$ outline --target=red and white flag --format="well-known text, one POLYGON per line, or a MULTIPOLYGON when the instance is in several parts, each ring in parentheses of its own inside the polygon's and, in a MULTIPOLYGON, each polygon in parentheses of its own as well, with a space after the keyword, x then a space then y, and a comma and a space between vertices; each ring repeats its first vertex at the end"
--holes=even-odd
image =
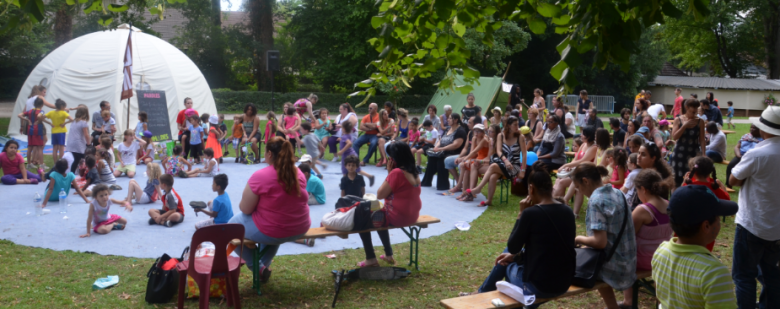
POLYGON ((132 87, 133 89, 132 76, 133 60, 132 53, 132 46, 131 41, 132 27, 130 27, 129 32, 127 43, 126 50, 124 57, 124 61, 123 76, 124 74, 122 90, 120 101, 121 100, 132 98, 133 94, 132 87))

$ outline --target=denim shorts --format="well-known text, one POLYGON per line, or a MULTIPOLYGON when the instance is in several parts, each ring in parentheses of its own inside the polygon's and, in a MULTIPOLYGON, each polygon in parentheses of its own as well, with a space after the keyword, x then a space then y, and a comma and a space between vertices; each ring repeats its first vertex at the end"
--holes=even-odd
POLYGON ((456 166, 455 161, 459 156, 457 155, 453 155, 445 158, 444 161, 445 168, 449 170, 449 169, 453 169, 457 168, 457 164, 456 166))

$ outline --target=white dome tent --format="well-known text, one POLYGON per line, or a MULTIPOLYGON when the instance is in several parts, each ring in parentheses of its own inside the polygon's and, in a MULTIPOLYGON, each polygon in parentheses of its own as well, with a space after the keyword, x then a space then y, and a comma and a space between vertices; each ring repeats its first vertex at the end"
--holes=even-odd
MULTIPOLYGON (((84 103, 90 110, 90 123, 94 112, 99 110, 99 103, 104 100, 111 103, 111 110, 116 117, 117 136, 128 127, 126 122, 127 100, 120 101, 123 81, 123 63, 129 28, 128 24, 122 24, 117 30, 96 32, 79 37, 61 46, 49 54, 35 67, 26 80, 16 100, 8 132, 12 136, 25 141, 27 137, 20 135, 20 120, 16 115, 24 111, 26 102, 33 86, 41 84, 47 87, 46 99, 53 104, 56 99, 63 99, 70 108, 84 103)), ((197 67, 188 57, 175 47, 157 37, 143 33, 137 28, 133 27, 132 43, 133 59, 133 85, 140 83, 142 74, 152 90, 165 90, 172 136, 176 136, 178 130, 175 122, 178 112, 184 108, 183 100, 187 97, 191 97, 194 103, 193 108, 200 113, 217 114, 216 106, 210 89, 204 77, 197 67)), ((134 95, 130 100, 129 128, 134 129, 138 121, 138 112, 137 95, 134 88, 134 95)), ((75 116, 75 111, 70 111, 71 117, 75 116)), ((50 108, 44 107, 44 112, 48 112, 50 108)), ((51 128, 46 130, 50 134, 51 128)))

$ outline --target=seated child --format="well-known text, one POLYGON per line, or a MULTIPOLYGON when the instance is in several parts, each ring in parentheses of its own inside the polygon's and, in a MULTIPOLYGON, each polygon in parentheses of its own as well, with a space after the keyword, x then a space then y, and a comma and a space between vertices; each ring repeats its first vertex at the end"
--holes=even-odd
POLYGON ((85 183, 81 186, 85 196, 91 196, 92 192, 91 191, 97 184, 101 183, 100 177, 96 167, 97 163, 95 156, 91 155, 87 155, 85 158, 85 167, 87 170, 83 177, 85 183))
POLYGON ((426 120, 423 122, 424 134, 420 134, 419 140, 412 149, 412 151, 416 158, 416 164, 419 170, 421 170, 421 155, 427 155, 427 151, 432 148, 433 148, 438 138, 438 131, 434 129, 431 120, 426 120))
POLYGON ((50 175, 51 179, 46 192, 46 196, 43 201, 42 207, 46 207, 48 201, 59 201, 59 192, 64 191, 68 195, 71 187, 75 187, 77 192, 83 199, 85 203, 89 203, 89 201, 75 181, 75 175, 69 171, 69 167, 68 162, 64 159, 60 159, 55 164, 55 172, 50 175))
POLYGON ((136 163, 136 154, 138 150, 146 147, 146 143, 143 141, 139 142, 133 130, 127 129, 123 135, 123 142, 119 144, 117 149, 121 158, 119 159, 120 166, 114 170, 114 176, 119 177, 124 173, 130 178, 135 177, 136 163))
POLYGON ((126 201, 132 204, 134 199, 136 204, 147 204, 155 202, 162 196, 161 192, 159 179, 162 174, 160 167, 157 163, 149 163, 147 167, 147 173, 148 180, 145 187, 143 190, 135 180, 130 180, 128 187, 128 194, 125 200, 126 201))
POLYGON ((115 214, 108 213, 112 204, 117 204, 126 209, 126 211, 131 212, 133 208, 129 202, 117 200, 109 197, 110 193, 110 189, 105 185, 97 185, 93 190, 94 198, 90 204, 87 223, 87 233, 79 236, 82 238, 90 237, 92 232, 100 234, 107 234, 114 230, 124 230, 127 224, 127 220, 115 214))
POLYGON ((241 141, 243 137, 244 133, 243 126, 243 115, 234 115, 234 123, 232 131, 232 142, 235 154, 235 163, 238 163, 241 156, 241 141))
POLYGON ((628 168, 628 155, 627 151, 623 148, 618 147, 613 149, 612 154, 612 162, 613 168, 610 179, 607 183, 612 185, 616 189, 621 189, 624 183, 630 172, 628 168))
POLYGON ((8 140, 4 146, 2 153, 0 153, 0 166, 3 172, 2 183, 6 185, 23 184, 37 184, 40 180, 40 176, 32 173, 27 170, 24 164, 24 159, 21 154, 18 153, 19 145, 15 140, 8 140))
POLYGON ((298 168, 305 176, 307 183, 306 190, 309 194, 308 205, 323 205, 326 201, 326 193, 324 185, 321 179, 316 176, 311 174, 311 168, 309 163, 301 163, 298 168))
POLYGON ((115 157, 114 150, 111 137, 104 136, 100 138, 99 144, 96 148, 97 151, 103 150, 107 151, 108 156, 103 158, 109 163, 112 173, 115 165, 115 157))
POLYGON ((143 154, 138 158, 136 163, 140 165, 141 164, 148 164, 154 161, 156 154, 156 148, 152 140, 152 136, 153 136, 152 132, 148 131, 144 131, 140 140, 146 145, 144 149, 138 151, 143 154))
POLYGON ((413 117, 410 121, 408 125, 408 144, 412 149, 418 143, 420 138, 421 134, 418 129, 419 129, 419 121, 417 117, 413 117))
POLYGON ((226 224, 233 217, 232 204, 229 197, 225 192, 225 190, 228 185, 228 176, 224 174, 217 174, 213 179, 212 190, 218 193, 218 196, 212 201, 208 201, 208 210, 197 208, 196 207, 195 212, 201 212, 212 218, 206 220, 200 221, 194 225, 196 229, 198 229, 216 224, 226 224))
POLYGON ((355 155, 349 155, 343 160, 347 173, 342 177, 340 185, 341 193, 341 198, 347 195, 351 195, 363 198, 365 192, 365 185, 364 178, 356 173, 359 165, 359 158, 355 155))
MULTIPOLYGON (((340 139, 340 150, 333 157, 340 157, 344 158, 351 156, 357 157, 358 153, 354 149, 352 140, 354 137, 352 134, 355 125, 348 121, 342 122, 342 135, 340 139)), ((374 176, 360 169, 359 164, 355 171, 360 174, 369 178, 369 182, 370 186, 373 186, 375 180, 374 176)), ((347 160, 345 159, 342 162, 342 174, 344 175, 348 174, 347 164, 347 160)))
POLYGON ((219 169, 218 167, 219 163, 214 157, 214 149, 208 148, 203 151, 206 160, 204 168, 197 168, 193 170, 186 172, 186 177, 181 178, 196 177, 213 177, 217 175, 219 169))
POLYGON ((115 119, 111 116, 111 112, 108 110, 103 110, 100 114, 104 122, 102 127, 101 142, 103 137, 109 137, 113 142, 114 138, 114 134, 116 131, 116 124, 115 119))
POLYGON ((166 174, 173 175, 184 178, 187 178, 188 176, 187 172, 192 169, 192 164, 182 156, 183 149, 181 145, 176 145, 173 150, 172 155, 166 162, 163 162, 163 166, 166 172, 166 174), (183 169, 183 165, 188 166, 186 171, 183 169))
POLYGON ((315 172, 318 177, 322 178, 322 173, 317 169, 317 165, 323 166, 323 169, 327 169, 327 164, 326 164, 319 160, 320 156, 319 148, 320 144, 320 139, 312 130, 312 125, 307 122, 301 124, 301 127, 299 131, 302 137, 302 141, 305 146, 307 154, 310 156, 310 166, 315 172))
POLYGON ((148 220, 149 225, 163 225, 167 227, 172 227, 184 220, 184 212, 183 203, 179 195, 173 188, 174 179, 172 175, 166 174, 160 176, 160 186, 164 193, 162 200, 163 204, 162 209, 150 209, 148 213, 150 217, 149 222, 148 220))

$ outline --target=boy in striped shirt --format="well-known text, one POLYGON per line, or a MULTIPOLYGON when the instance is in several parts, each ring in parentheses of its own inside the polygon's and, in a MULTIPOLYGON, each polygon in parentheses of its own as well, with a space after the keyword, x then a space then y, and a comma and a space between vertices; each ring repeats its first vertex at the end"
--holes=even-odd
POLYGON ((736 203, 719 199, 706 186, 694 185, 677 188, 669 201, 668 211, 672 228, 678 236, 662 243, 655 252, 652 261, 652 274, 657 286, 657 297, 664 308, 737 308, 731 272, 705 246, 716 239, 720 230, 720 217, 736 214, 738 207, 736 203))

